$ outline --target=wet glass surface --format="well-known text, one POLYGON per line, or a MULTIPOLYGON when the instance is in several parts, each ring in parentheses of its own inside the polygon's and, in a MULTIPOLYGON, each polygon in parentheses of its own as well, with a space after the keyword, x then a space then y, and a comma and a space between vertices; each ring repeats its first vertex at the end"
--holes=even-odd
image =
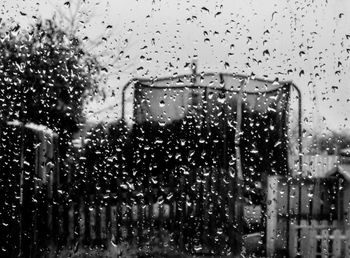
POLYGON ((333 1, 171 1, 167 0, 131 1, 91 1, 85 0, 51 1, 4 0, 0 5, 0 146, 0 252, 3 257, 311 257, 346 257, 349 253, 350 140, 349 105, 350 2, 345 0, 333 1))

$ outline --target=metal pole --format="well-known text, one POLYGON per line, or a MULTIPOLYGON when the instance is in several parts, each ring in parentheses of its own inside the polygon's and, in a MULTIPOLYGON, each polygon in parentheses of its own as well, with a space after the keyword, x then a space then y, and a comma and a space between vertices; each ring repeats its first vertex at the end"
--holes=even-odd
MULTIPOLYGON (((302 164, 303 156, 302 151, 303 153, 302 140, 302 98, 301 93, 299 89, 296 85, 292 84, 292 85, 297 92, 298 96, 298 143, 299 151, 298 155, 299 155, 298 159, 299 165, 299 169, 298 173, 300 173, 301 174, 297 175, 298 180, 301 180, 302 176, 302 164)), ((301 195, 301 186, 299 186, 298 193, 299 194, 298 199, 298 210, 297 223, 300 224, 301 220, 301 213, 300 215, 301 203, 302 200, 301 195)), ((297 234, 298 236, 298 240, 301 236, 301 232, 299 228, 297 234)), ((298 249, 300 248, 300 244, 298 241, 298 249)))
POLYGON ((244 80, 242 80, 240 89, 238 95, 237 102, 236 121, 235 143, 236 161, 236 170, 238 179, 243 180, 243 174, 242 169, 241 158, 240 141, 241 128, 242 120, 242 105, 243 89, 246 82, 245 78, 244 80))
POLYGON ((21 123, 21 139, 20 158, 20 210, 19 214, 20 218, 19 228, 20 226, 19 239, 19 257, 22 257, 23 255, 23 249, 22 251, 23 245, 23 209, 24 211, 23 202, 23 197, 24 177, 24 128, 25 124, 23 123, 21 123))
POLYGON ((24 135, 25 125, 27 121, 28 120, 23 117, 24 115, 24 110, 25 106, 24 99, 24 87, 25 86, 21 85, 21 98, 20 115, 19 117, 21 125, 21 147, 20 168, 21 172, 20 177, 20 226, 19 224, 20 228, 19 245, 20 243, 19 250, 19 257, 23 257, 23 221, 24 203, 23 199, 24 197, 23 195, 24 191, 23 186, 24 188, 24 135))
POLYGON ((242 105, 243 89, 247 79, 243 79, 241 83, 240 89, 238 95, 237 101, 236 120, 235 144, 236 160, 236 167, 235 184, 237 188, 236 190, 235 207, 235 218, 237 225, 237 229, 238 231, 236 235, 238 237, 237 241, 239 252, 242 250, 243 240, 243 231, 242 224, 243 214, 243 195, 242 190, 243 176, 241 159, 240 138, 241 134, 242 116, 242 105))
POLYGON ((303 153, 302 155, 303 150, 302 139, 302 97, 300 89, 295 85, 296 84, 291 83, 293 87, 297 92, 298 96, 298 134, 299 160, 299 172, 303 171, 302 170, 302 161, 303 153))

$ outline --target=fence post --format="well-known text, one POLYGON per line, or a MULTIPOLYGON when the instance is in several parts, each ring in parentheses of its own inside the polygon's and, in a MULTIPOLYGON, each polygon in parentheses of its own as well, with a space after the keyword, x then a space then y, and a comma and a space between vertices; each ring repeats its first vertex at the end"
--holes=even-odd
POLYGON ((294 221, 292 222, 291 223, 289 229, 289 257, 293 258, 296 257, 297 251, 297 232, 296 225, 294 223, 296 222, 294 221))
POLYGON ((68 239, 67 244, 72 244, 74 240, 74 231, 75 226, 74 215, 75 211, 74 202, 73 200, 69 205, 68 203, 68 239))
POLYGON ((101 243, 107 243, 107 222, 106 207, 103 203, 100 208, 100 233, 101 243))
POLYGON ((346 237, 345 246, 346 244, 345 253, 345 257, 348 258, 350 257, 350 228, 348 227, 346 231, 346 237))
POLYGON ((300 226, 300 237, 298 240, 300 243, 300 250, 301 254, 303 257, 307 257, 307 255, 310 249, 309 250, 309 245, 312 240, 307 238, 309 233, 310 228, 306 220, 301 220, 300 223, 299 228, 300 226))
POLYGON ((311 229, 310 227, 308 238, 309 246, 308 253, 306 253, 307 257, 314 258, 312 257, 316 257, 317 241, 317 233, 316 229, 312 227, 311 229))
POLYGON ((90 237, 91 243, 95 243, 96 237, 96 209, 94 204, 92 203, 90 203, 89 206, 89 225, 90 237))
POLYGON ((116 242, 117 228, 117 207, 116 205, 112 205, 110 210, 111 214, 110 216, 111 218, 110 225, 111 229, 110 230, 111 234, 110 239, 114 239, 116 242))
POLYGON ((278 186, 278 176, 268 176, 267 181, 267 204, 266 211, 267 209, 266 236, 266 243, 267 257, 273 257, 275 252, 275 245, 277 234, 277 208, 278 186))
POLYGON ((333 252, 333 257, 337 258, 341 257, 341 231, 338 229, 337 229, 333 231, 333 236, 334 236, 332 248, 333 252))
POLYGON ((86 232, 85 225, 86 221, 85 208, 84 200, 82 199, 80 203, 79 212, 79 240, 78 240, 81 245, 85 242, 85 236, 86 232))

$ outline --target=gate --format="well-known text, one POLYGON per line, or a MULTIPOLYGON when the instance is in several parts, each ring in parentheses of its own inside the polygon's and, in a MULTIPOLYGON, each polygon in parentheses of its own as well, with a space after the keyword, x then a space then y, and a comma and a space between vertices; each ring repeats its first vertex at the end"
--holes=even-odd
POLYGON ((303 177, 299 178, 293 177, 288 178, 275 176, 268 179, 268 200, 269 204, 267 207, 267 249, 268 257, 317 257, 320 255, 327 257, 346 257, 349 249, 349 231, 344 223, 346 222, 342 195, 344 194, 343 181, 337 177, 321 178, 307 178, 303 177))

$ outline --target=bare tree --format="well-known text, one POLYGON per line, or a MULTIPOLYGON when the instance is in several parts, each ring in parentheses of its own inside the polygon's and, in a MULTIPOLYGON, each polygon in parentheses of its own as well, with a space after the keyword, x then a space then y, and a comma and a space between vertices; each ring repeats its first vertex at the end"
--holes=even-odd
MULTIPOLYGON (((102 60, 102 63, 105 63, 105 80, 107 80, 109 76, 115 75, 131 68, 134 60, 130 60, 130 56, 126 53, 133 45, 131 42, 130 37, 125 37, 118 31, 117 24, 105 24, 105 30, 101 32, 93 37, 83 36, 82 38, 87 51, 91 52, 98 51, 98 54, 102 60), (108 40, 113 40, 113 47, 105 47, 105 45, 108 40), (124 58, 128 60, 129 65, 122 62, 124 58)), ((64 25, 67 32, 68 33, 75 36, 80 33, 85 29, 96 19, 100 16, 95 9, 89 7, 85 0, 76 0, 74 1, 68 1, 62 6, 55 6, 57 13, 57 17, 64 25)))

